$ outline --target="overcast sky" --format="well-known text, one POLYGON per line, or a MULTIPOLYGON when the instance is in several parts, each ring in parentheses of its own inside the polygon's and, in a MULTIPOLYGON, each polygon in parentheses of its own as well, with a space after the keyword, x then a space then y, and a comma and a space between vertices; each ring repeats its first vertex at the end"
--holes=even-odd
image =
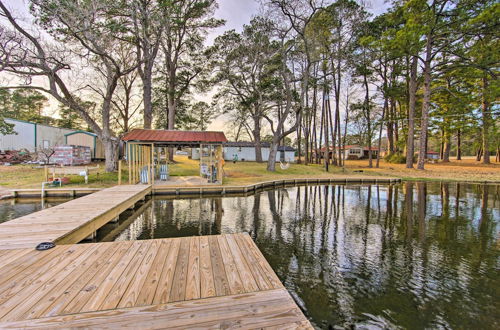
MULTIPOLYGON (((259 3, 255 0, 218 0, 219 7, 216 13, 216 18, 221 18, 226 20, 226 25, 211 33, 208 40, 210 44, 216 37, 224 32, 224 31, 234 29, 238 31, 241 31, 243 25, 249 23, 252 17, 258 13, 259 9, 259 3)), ((369 11, 375 15, 385 12, 389 6, 389 4, 385 4, 386 0, 368 0, 369 11)))

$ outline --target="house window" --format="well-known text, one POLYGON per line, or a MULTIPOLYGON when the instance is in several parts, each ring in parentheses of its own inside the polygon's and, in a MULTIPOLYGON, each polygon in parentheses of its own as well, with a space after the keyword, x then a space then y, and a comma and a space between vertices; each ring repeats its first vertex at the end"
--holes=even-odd
POLYGON ((358 154, 359 152, 359 150, 357 149, 350 149, 349 152, 349 154, 358 154))
POLYGON ((48 140, 43 140, 42 143, 42 148, 44 149, 48 149, 50 146, 50 141, 48 140))

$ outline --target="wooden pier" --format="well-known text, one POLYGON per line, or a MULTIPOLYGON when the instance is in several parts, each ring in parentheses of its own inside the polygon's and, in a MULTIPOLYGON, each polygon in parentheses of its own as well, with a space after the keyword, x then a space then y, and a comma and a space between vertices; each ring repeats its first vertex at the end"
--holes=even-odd
POLYGON ((34 248, 38 244, 42 242, 54 242, 58 244, 66 244, 77 243, 89 236, 105 224, 117 217, 128 208, 133 207, 135 203, 151 193, 151 186, 143 185, 122 185, 102 190, 71 201, 0 224, 0 249, 34 248))
MULTIPOLYGON (((400 183, 401 179, 395 178, 368 176, 357 176, 351 177, 335 175, 329 178, 305 178, 289 179, 266 181, 248 185, 191 185, 187 186, 183 185, 164 185, 156 183, 152 186, 152 195, 172 195, 176 196, 205 195, 210 196, 215 195, 238 194, 248 195, 262 190, 287 187, 291 187, 307 185, 334 184, 338 185, 347 184, 391 184, 400 183)), ((63 188, 46 189, 44 192, 47 197, 75 197, 93 193, 102 190, 101 188, 63 188)), ((12 191, 10 196, 4 196, 8 198, 39 198, 41 194, 41 189, 17 189, 12 191)))
POLYGON ((50 250, 41 252, 31 249, 0 250, 0 329, 25 328, 48 329, 81 327, 153 329, 172 328, 311 328, 310 324, 295 303, 248 234, 224 235, 70 245, 60 245, 50 250))

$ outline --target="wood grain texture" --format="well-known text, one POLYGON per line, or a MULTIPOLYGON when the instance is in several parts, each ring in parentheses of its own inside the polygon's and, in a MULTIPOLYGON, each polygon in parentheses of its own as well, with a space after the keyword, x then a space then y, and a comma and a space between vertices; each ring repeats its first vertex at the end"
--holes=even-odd
POLYGON ((187 276, 186 287, 185 300, 200 299, 200 290, 201 286, 200 279, 200 268, 199 264, 200 254, 200 242, 199 237, 191 237, 190 240, 189 256, 188 263, 188 271, 187 276))
POLYGON ((6 329, 17 328, 55 329, 64 328, 90 328, 101 327, 121 329, 166 329, 173 328, 226 329, 230 328, 253 329, 265 328, 280 329, 313 329, 285 289, 277 289, 244 294, 217 297, 151 306, 95 312, 5 323, 0 323, 1 327, 6 329))
POLYGON ((144 282, 143 288, 142 288, 135 304, 137 306, 141 306, 148 305, 152 304, 155 294, 162 272, 165 263, 171 246, 172 240, 162 240, 158 248, 158 251, 148 274, 144 282))
POLYGON ((213 271, 211 262, 209 241, 207 236, 201 236, 200 239, 200 290, 201 298, 206 298, 215 296, 216 294, 213 271))
POLYGON ((236 263, 235 263, 230 249, 224 236, 218 236, 218 241, 225 270, 231 294, 239 294, 245 292, 241 278, 236 263))
POLYGON ((177 239, 172 239, 170 249, 161 274, 153 301, 153 304, 165 303, 169 301, 170 292, 172 287, 174 274, 181 241, 178 237, 177 239))
POLYGON ((44 252, 29 249, 0 251, 0 260, 3 266, 0 270, 0 328, 18 327, 37 328, 93 327, 154 329, 168 327, 187 328, 209 328, 230 327, 253 328, 310 328, 309 324, 248 235, 225 235, 86 244, 59 246, 44 252))
POLYGON ((208 237, 210 248, 210 253, 214 282, 217 296, 221 296, 230 294, 230 290, 220 250, 218 241, 216 236, 210 236, 208 237))
MULTIPOLYGON (((0 250, 33 248, 41 242, 55 242, 59 244, 69 244, 76 243, 87 237, 108 222, 151 192, 151 186, 143 185, 124 185, 109 188, 36 212, 0 224, 0 250)), ((9 259, 2 257, 0 261, 0 267, 3 260, 9 259)))
POLYGON ((169 301, 180 301, 184 300, 186 289, 187 275, 188 269, 189 251, 190 239, 186 237, 183 238, 182 237, 176 263, 176 266, 172 283, 172 287, 170 293, 169 301))

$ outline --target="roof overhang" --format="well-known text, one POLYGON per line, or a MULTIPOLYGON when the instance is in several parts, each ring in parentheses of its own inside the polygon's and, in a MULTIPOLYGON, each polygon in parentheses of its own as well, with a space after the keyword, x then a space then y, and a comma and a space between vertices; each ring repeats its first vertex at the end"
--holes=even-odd
POLYGON ((158 146, 198 146, 201 144, 221 144, 228 141, 227 140, 223 132, 211 131, 190 131, 168 130, 157 130, 135 129, 123 136, 121 140, 128 142, 145 143, 149 144, 152 143, 158 146))

